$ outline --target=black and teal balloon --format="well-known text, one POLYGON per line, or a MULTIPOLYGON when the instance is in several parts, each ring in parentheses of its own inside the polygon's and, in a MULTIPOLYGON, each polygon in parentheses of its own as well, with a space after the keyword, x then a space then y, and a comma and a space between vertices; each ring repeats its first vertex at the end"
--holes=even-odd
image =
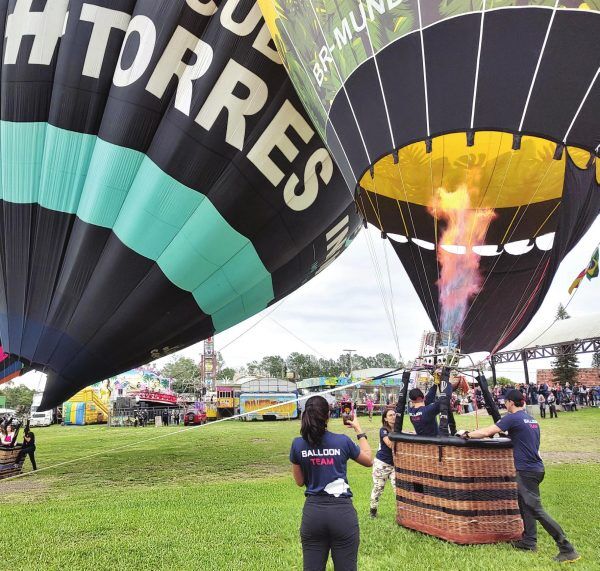
POLYGON ((236 324, 292 292, 333 260, 353 238, 361 224, 347 182, 332 160, 291 86, 257 6, 251 0, 39 0, 2 0, 0 6, 3 46, 1 71, 0 162, 0 338, 5 351, 28 366, 49 373, 43 407, 55 405, 91 383, 178 350, 236 324))

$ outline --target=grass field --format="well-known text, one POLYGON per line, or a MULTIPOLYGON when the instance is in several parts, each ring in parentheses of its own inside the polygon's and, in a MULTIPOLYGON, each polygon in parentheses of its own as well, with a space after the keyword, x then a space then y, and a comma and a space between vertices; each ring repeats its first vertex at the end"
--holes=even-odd
MULTIPOLYGON (((303 491, 292 483, 288 459, 290 440, 298 434, 299 422, 233 422, 211 425, 144 443, 145 439, 174 432, 176 428, 51 427, 37 430, 39 468, 129 444, 133 446, 0 484, 0 570, 150 570, 183 569, 210 570, 288 570, 301 569, 301 552, 298 531, 303 501, 303 491)), ((517 552, 505 545, 460 547, 400 528, 394 521, 393 493, 387 489, 380 503, 380 516, 375 520, 368 519, 368 500, 372 483, 370 471, 353 463, 348 471, 361 526, 360 570, 407 569, 458 570, 501 569, 540 570, 561 568, 551 561, 557 550, 541 528, 539 550, 537 554, 517 552)), ((542 451, 548 470, 542 489, 546 509, 556 518, 584 557, 572 566, 581 570, 599 569, 600 504, 600 409, 560 415, 558 419, 542 421, 542 451)), ((375 446, 379 421, 361 420, 375 446)), ((460 427, 473 427, 473 417, 459 417, 460 427)), ((345 430, 338 419, 330 423, 333 431, 345 430)))

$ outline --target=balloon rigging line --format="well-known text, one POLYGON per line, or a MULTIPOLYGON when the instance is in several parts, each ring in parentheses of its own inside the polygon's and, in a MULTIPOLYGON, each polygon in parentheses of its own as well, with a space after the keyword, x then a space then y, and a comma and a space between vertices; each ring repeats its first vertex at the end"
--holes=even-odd
MULTIPOLYGON (((401 354, 399 344, 398 328, 397 326, 394 305, 394 297, 391 278, 391 274, 386 250, 385 240, 382 240, 382 247, 386 264, 387 275, 389 284, 389 298, 390 312, 389 317, 391 328, 399 358, 401 358, 401 354)), ((379 194, 376 189, 377 184, 374 176, 373 179, 373 183, 375 198, 375 202, 377 210, 377 218, 380 225, 380 230, 383 235, 383 226, 378 199, 379 194)), ((375 247, 373 243, 373 252, 374 256, 377 261, 377 265, 379 269, 383 290, 387 293, 382 270, 377 256, 375 247)))
MULTIPOLYGON (((461 330, 462 329, 471 310, 484 288, 492 274, 502 255, 504 255, 504 249, 494 262, 479 291, 470 304, 460 325, 461 330)), ((500 187, 497 194, 493 209, 496 210, 500 196, 504 187, 509 170, 515 153, 515 149, 512 149, 509 158, 507 166, 504 173, 500 187)), ((481 311, 477 315, 475 319, 480 315, 481 311)), ((511 269, 517 261, 515 260, 511 269)), ((503 277, 500 283, 504 281, 503 277)))
POLYGON ((279 301, 278 303, 274 305, 249 327, 233 339, 220 348, 220 351, 222 351, 234 343, 251 330, 266 318, 270 316, 273 312, 280 308, 287 299, 287 297, 279 301))
POLYGON ((369 165, 372 162, 357 118, 344 81, 337 65, 337 63, 331 52, 327 39, 325 35, 319 18, 314 7, 313 0, 308 0, 321 33, 322 39, 325 45, 342 86, 342 88, 345 94, 356 125, 369 165))
POLYGON ((400 348, 398 330, 395 311, 394 294, 391 276, 388 253, 385 241, 382 241, 382 246, 383 248, 389 285, 390 293, 390 301, 392 316, 394 324, 395 339, 399 360, 403 360, 402 359, 400 348))
POLYGON ((590 93, 597 79, 600 74, 600 67, 599 67, 590 83, 590 84, 576 112, 571 123, 568 128, 563 138, 563 143, 566 144, 566 140, 568 137, 590 93))
POLYGON ((328 359, 325 355, 313 347, 301 338, 275 319, 270 316, 270 320, 307 347, 312 351, 324 359, 328 359))
POLYGON ((550 19, 549 23, 536 65, 523 111, 522 118, 517 131, 521 132, 522 130, 531 96, 534 88, 541 63, 544 55, 547 43, 560 0, 556 0, 550 19))
POLYGON ((473 96, 472 109, 470 127, 472 130, 474 126, 474 121, 475 113, 477 92, 479 75, 481 50, 484 26, 484 22, 486 6, 486 0, 483 0, 481 15, 480 29, 479 36, 477 56, 476 67, 476 71, 474 83, 473 96))
MULTIPOLYGON (((528 342, 528 345, 532 345, 560 320, 562 320, 558 317, 555 317, 554 321, 549 325, 536 337, 528 342)), ((566 310, 575 297, 579 290, 578 286, 571 295, 564 308, 566 310)), ((598 242, 596 248, 600 248, 600 242, 598 242)))
POLYGON ((380 268, 372 238, 368 230, 367 229, 365 237, 368 249, 374 269, 375 276, 386 317, 392 333, 392 337, 395 338, 396 334, 389 310, 388 304, 380 268))
MULTIPOLYGON (((374 62, 383 101, 385 111, 392 144, 392 148, 395 149, 396 145, 392 127, 385 93, 383 86, 379 68, 377 58, 373 44, 370 32, 368 22, 365 26, 367 33, 367 35, 371 49, 372 57, 374 62)), ((363 0, 359 0, 360 7, 363 8, 363 12, 364 14, 363 0)))
MULTIPOLYGON (((509 241, 514 235, 519 225, 522 221, 529 207, 533 201, 555 161, 551 158, 549 164, 535 190, 530 196, 529 200, 521 216, 513 228, 507 240, 502 239, 502 245, 509 241)), ((487 275, 478 293, 474 299, 470 304, 461 324, 461 328, 466 321, 468 315, 493 272, 501 257, 505 253, 504 249, 497 257, 487 275)), ((494 291, 497 291, 500 286, 515 266, 521 257, 527 252, 524 250, 516 255, 514 260, 508 272, 505 272, 499 283, 495 286, 494 291)), ((512 320, 518 308, 518 304, 510 318, 502 334, 503 335, 508 327, 511 325, 510 320, 512 320)), ((545 255, 545 252, 540 259, 535 271, 537 271, 545 255)), ((473 320, 473 322, 482 314, 483 306, 473 320)), ((520 298, 519 304, 526 292, 526 289, 520 298)), ((510 229, 510 225, 505 234, 505 239, 510 229)), ((518 213, 518 209, 514 216, 516 217, 518 213)), ((531 279, 530 282, 527 287, 531 284, 531 279)), ((468 327, 465 332, 469 330, 468 327)))
POLYGON ((546 256, 550 256, 548 252, 545 252, 541 257, 529 281, 517 303, 513 312, 499 338, 499 340, 490 353, 493 354, 499 349, 523 317, 532 300, 534 295, 540 287, 550 260, 548 259, 537 284, 531 293, 524 307, 521 307, 521 303, 527 294, 529 288, 535 278, 541 264, 546 256))
MULTIPOLYGON (((389 303, 391 307, 391 314, 388 307, 387 294, 381 269, 377 255, 375 246, 373 242, 371 234, 367 230, 366 237, 367 245, 375 272, 377 282, 385 312, 392 334, 400 358, 401 353, 399 347, 399 340, 393 305, 393 292, 390 288, 390 299, 389 303)), ((388 264, 388 275, 391 285, 391 278, 388 264)), ((383 244, 384 251, 385 253, 385 244, 383 244)))
POLYGON ((216 420, 206 424, 193 426, 154 436, 143 440, 139 440, 109 449, 100 451, 87 455, 55 464, 5 478, 0 482, 6 482, 15 479, 36 475, 43 471, 51 470, 60 467, 103 455, 130 448, 153 441, 201 428, 213 426, 220 423, 245 417, 291 404, 307 400, 313 396, 320 396, 355 387, 373 379, 363 379, 338 387, 321 391, 263 407, 249 412, 241 413, 224 418, 216 420))
MULTIPOLYGON (((433 298, 431 287, 427 278, 427 272, 421 250, 421 246, 416 245, 417 250, 419 255, 424 276, 432 306, 433 311, 437 325, 437 329, 438 331, 441 327, 436 305, 433 298)), ((404 181, 400 160, 398 160, 397 166, 400 177, 401 185, 404 195, 415 239, 417 237, 417 233, 404 181)), ((408 247, 411 251, 411 255, 414 263, 415 259, 410 244, 408 247)), ((425 292, 423 287, 421 286, 424 300, 425 298, 425 292)), ((417 274, 419 280, 420 285, 421 281, 418 269, 417 274)), ((411 238, 406 237, 410 242, 411 238)))
POLYGON ((427 137, 429 138, 431 133, 430 130, 430 123, 429 112, 428 95, 427 74, 425 56, 424 40, 422 19, 421 8, 421 0, 417 0, 418 13, 419 25, 419 31, 421 47, 422 60, 423 80, 425 100, 426 125, 427 129, 427 137))

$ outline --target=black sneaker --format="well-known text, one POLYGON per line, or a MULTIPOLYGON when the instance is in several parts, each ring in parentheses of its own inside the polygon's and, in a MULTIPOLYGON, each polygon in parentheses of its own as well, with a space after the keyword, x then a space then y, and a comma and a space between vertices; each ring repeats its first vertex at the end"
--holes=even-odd
POLYGON ((377 508, 370 508, 370 517, 372 518, 376 518, 377 516, 377 508))
POLYGON ((537 546, 526 543, 521 540, 516 540, 518 541, 511 541, 510 544, 513 548, 528 551, 536 552, 537 550, 537 546))
POLYGON ((555 561, 561 563, 571 563, 577 561, 582 557, 574 550, 569 552, 560 552, 557 556, 552 559, 555 561))

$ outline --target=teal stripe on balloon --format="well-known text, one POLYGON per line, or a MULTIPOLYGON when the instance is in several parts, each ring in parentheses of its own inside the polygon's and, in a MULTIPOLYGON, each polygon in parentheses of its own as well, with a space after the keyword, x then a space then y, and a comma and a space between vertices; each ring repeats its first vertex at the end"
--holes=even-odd
POLYGON ((143 153, 106 142, 96 136, 66 131, 45 123, 18 123, 2 121, 0 125, 0 145, 2 197, 5 201, 20 204, 37 203, 48 209, 76 215, 85 222, 112 229, 124 244, 137 253, 156 262, 169 280, 179 288, 192 293, 202 311, 211 316, 215 330, 221 331, 263 310, 274 297, 272 280, 250 240, 233 229, 204 195, 182 184, 164 172, 143 153))

